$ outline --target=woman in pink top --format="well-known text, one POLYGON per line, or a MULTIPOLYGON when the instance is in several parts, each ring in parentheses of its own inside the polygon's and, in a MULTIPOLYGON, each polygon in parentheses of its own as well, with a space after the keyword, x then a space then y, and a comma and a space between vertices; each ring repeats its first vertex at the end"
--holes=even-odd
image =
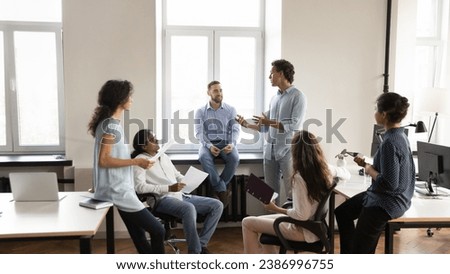
MULTIPOLYGON (((293 174, 291 179, 292 189, 292 198, 293 206, 290 210, 277 206, 274 202, 264 205, 265 209, 277 214, 257 216, 250 216, 243 219, 242 226, 244 249, 244 253, 277 253, 276 246, 262 246, 259 242, 259 237, 261 233, 276 235, 273 226, 274 220, 280 216, 287 215, 295 219, 302 220, 312 219, 320 200, 325 196, 332 183, 333 176, 342 179, 348 179, 351 175, 345 168, 328 165, 321 148, 316 137, 307 131, 301 131, 296 133, 292 141, 293 174)), ((281 223, 281 230, 286 239, 299 241, 314 242, 320 240, 313 234, 307 230, 289 223, 281 223)))

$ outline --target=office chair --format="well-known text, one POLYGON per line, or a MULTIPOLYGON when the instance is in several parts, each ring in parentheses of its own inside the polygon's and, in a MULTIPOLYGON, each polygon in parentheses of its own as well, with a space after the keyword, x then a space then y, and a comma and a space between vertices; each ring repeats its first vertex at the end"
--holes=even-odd
MULTIPOLYGON (((280 246, 279 253, 284 254, 289 250, 293 251, 296 253, 301 252, 324 253, 328 253, 332 252, 330 243, 332 230, 331 232, 326 221, 326 218, 328 211, 329 200, 330 196, 337 184, 338 180, 339 179, 335 178, 332 185, 324 197, 320 202, 312 220, 303 221, 294 219, 288 216, 277 217, 274 222, 273 226, 277 236, 266 234, 262 234, 260 238, 260 244, 280 246), (310 231, 316 235, 319 239, 318 241, 311 243, 304 241, 287 240, 282 234, 280 230, 280 224, 285 222, 294 224, 310 231)), ((288 202, 283 205, 284 208, 292 207, 292 201, 288 202)))
POLYGON ((142 202, 146 202, 150 198, 155 202, 147 208, 156 218, 158 218, 165 229, 165 235, 164 244, 170 247, 176 254, 180 254, 180 250, 177 244, 182 242, 186 242, 186 239, 182 238, 177 238, 177 236, 171 232, 173 227, 174 229, 181 220, 180 220, 174 216, 168 214, 160 213, 155 211, 158 205, 158 201, 157 196, 153 193, 137 193, 138 198, 142 202))

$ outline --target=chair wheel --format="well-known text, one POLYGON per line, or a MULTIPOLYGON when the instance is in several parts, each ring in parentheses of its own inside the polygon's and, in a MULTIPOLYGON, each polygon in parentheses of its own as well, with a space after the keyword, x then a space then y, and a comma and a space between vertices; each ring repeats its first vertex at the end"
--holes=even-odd
POLYGON ((434 235, 433 231, 429 228, 428 230, 427 228, 427 235, 428 237, 432 237, 434 235))

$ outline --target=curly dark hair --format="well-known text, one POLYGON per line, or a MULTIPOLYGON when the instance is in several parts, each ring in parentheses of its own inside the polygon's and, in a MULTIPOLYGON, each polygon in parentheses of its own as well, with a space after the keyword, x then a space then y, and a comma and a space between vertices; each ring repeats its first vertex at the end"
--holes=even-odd
POLYGON ((407 114, 408 109, 410 105, 407 98, 393 92, 382 93, 377 99, 376 102, 378 112, 381 113, 385 112, 387 119, 390 123, 400 123, 407 114))
POLYGON ((95 137, 95 132, 97 127, 100 122, 107 118, 111 117, 120 105, 125 104, 131 95, 132 95, 133 87, 132 83, 126 80, 108 80, 101 88, 98 94, 98 105, 95 109, 93 114, 91 120, 88 125, 88 131, 91 135, 95 137))
POLYGON ((155 137, 152 131, 148 129, 140 129, 135 135, 133 141, 133 148, 134 150, 131 155, 131 158, 134 158, 140 154, 145 152, 144 147, 148 145, 148 143, 155 139, 155 137))
POLYGON ((308 192, 309 200, 321 201, 328 191, 331 184, 332 175, 329 170, 326 159, 316 137, 311 133, 305 130, 303 130, 296 133, 293 138, 291 152, 292 150, 293 166, 293 177, 297 172, 304 179, 308 192))
POLYGON ((295 72, 294 67, 289 61, 283 59, 279 59, 272 62, 271 65, 275 68, 277 72, 282 72, 284 76, 290 84, 292 84, 294 80, 294 76, 295 72))

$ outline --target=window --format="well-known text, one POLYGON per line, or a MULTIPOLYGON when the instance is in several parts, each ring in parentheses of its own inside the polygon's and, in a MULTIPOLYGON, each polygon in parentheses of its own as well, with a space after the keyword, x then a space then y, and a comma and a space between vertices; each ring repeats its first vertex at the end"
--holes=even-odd
POLYGON ((0 151, 9 153, 52 152, 64 152, 63 105, 61 17, 61 0, 4 0, 0 4, 0 151))
POLYGON ((443 65, 446 55, 448 28, 448 0, 417 0, 417 20, 416 39, 415 75, 416 82, 415 84, 417 88, 440 87, 444 81, 444 76, 442 72, 443 65))
MULTIPOLYGON (((193 0, 189 1, 179 0, 167 0, 162 2, 163 20, 163 82, 161 98, 162 102, 162 123, 161 127, 163 139, 174 138, 176 143, 172 149, 176 151, 186 151, 198 149, 198 142, 195 138, 194 129, 194 114, 197 108, 205 106, 208 101, 207 90, 207 84, 214 79, 221 82, 224 94, 223 101, 235 107, 238 113, 247 117, 261 112, 264 98, 263 85, 263 72, 264 5, 265 1, 259 0, 193 0)), ((243 150, 259 150, 262 142, 250 133, 241 132, 241 142, 238 147, 243 150), (259 142, 252 142, 248 140, 255 140, 259 142), (243 138, 248 142, 242 142, 243 138)))

